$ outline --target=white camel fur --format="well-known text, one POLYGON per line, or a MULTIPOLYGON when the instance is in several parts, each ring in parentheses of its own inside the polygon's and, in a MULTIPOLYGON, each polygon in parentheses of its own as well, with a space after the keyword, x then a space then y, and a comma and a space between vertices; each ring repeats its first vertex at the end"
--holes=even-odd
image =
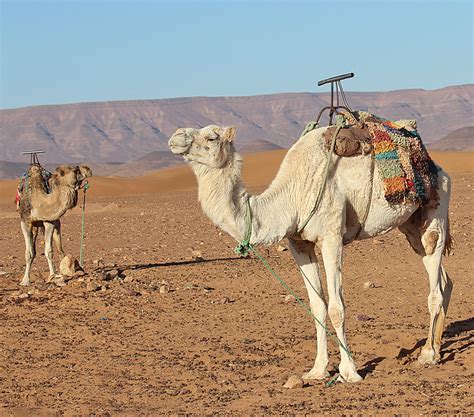
MULTIPOLYGON (((198 180, 200 202, 204 211, 211 220, 238 241, 242 241, 246 229, 245 218, 247 199, 250 203, 253 218, 252 223, 251 245, 270 244, 288 238, 292 255, 299 266, 309 295, 311 309, 320 322, 325 323, 328 312, 337 335, 343 345, 348 346, 345 333, 341 274, 343 246, 356 238, 360 240, 383 234, 397 227, 405 234, 413 249, 421 256, 429 276, 430 290, 428 301, 430 316, 430 327, 427 340, 418 359, 422 364, 435 364, 440 358, 440 348, 445 316, 449 302, 452 284, 441 263, 443 253, 450 244, 448 217, 448 207, 450 195, 450 177, 443 171, 439 170, 439 204, 435 209, 411 204, 390 205, 384 197, 383 184, 376 170, 371 174, 372 157, 368 155, 343 158, 333 155, 324 195, 318 210, 300 234, 298 231, 312 210, 319 187, 327 156, 322 137, 326 128, 319 128, 306 134, 288 151, 275 178, 269 187, 261 195, 251 196, 245 189, 241 180, 242 159, 235 151, 233 143, 235 128, 211 125, 200 129, 186 128, 177 130, 168 142, 173 153, 182 155, 192 168, 198 180), (315 243, 320 247, 327 278, 328 300, 326 304, 321 284, 321 277, 315 252, 315 243)), ((317 353, 313 368, 302 377, 305 379, 321 379, 328 376, 327 336, 323 328, 317 324, 317 353)), ((340 346, 341 361, 339 367, 340 378, 347 382, 356 382, 362 379, 351 356, 340 346)))
POLYGON ((93 175, 88 166, 74 166, 62 165, 56 168, 49 180, 50 192, 46 192, 41 169, 38 165, 31 165, 28 171, 27 183, 21 195, 19 209, 21 229, 24 237, 26 249, 25 254, 26 268, 20 284, 27 287, 30 283, 30 274, 31 266, 36 254, 36 239, 38 228, 44 228, 45 239, 45 253, 49 269, 48 283, 56 275, 53 260, 52 240, 54 240, 61 259, 65 256, 62 248, 60 219, 66 211, 76 206, 78 190, 83 180, 93 175))

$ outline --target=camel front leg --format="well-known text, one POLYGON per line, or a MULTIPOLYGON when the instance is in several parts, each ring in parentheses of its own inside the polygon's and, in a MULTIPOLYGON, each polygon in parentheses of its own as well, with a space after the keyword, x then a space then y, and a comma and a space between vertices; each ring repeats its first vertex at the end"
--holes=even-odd
POLYGON ((363 378, 357 373, 356 366, 350 353, 345 334, 345 326, 344 305, 342 291, 342 276, 341 272, 342 264, 342 252, 343 244, 341 235, 330 235, 324 237, 321 248, 323 260, 326 272, 329 303, 328 312, 340 343, 340 349, 341 359, 339 367, 340 379, 344 382, 357 382, 363 378))
MULTIPOLYGON (((320 323, 326 325, 327 309, 321 284, 321 277, 319 268, 314 250, 314 243, 307 241, 299 241, 289 240, 289 246, 293 257, 298 265, 304 281, 307 291, 309 297, 311 310, 320 323)), ((315 322, 317 334, 317 353, 313 368, 308 372, 303 375, 303 379, 323 379, 330 375, 327 370, 328 364, 327 337, 325 329, 319 324, 315 322)))
POLYGON ((33 226, 22 221, 21 222, 21 229, 24 237, 25 243, 25 260, 26 264, 23 278, 19 285, 26 286, 30 285, 30 274, 31 266, 36 254, 35 247, 35 240, 33 234, 33 226))
POLYGON ((54 241, 61 260, 63 259, 65 255, 62 247, 61 226, 60 219, 59 219, 54 222, 53 221, 54 225, 53 239, 54 241))
POLYGON ((53 235, 55 227, 54 223, 44 222, 45 232, 45 255, 47 259, 49 270, 49 277, 46 282, 50 282, 56 275, 54 267, 53 258, 53 254, 52 245, 53 235))

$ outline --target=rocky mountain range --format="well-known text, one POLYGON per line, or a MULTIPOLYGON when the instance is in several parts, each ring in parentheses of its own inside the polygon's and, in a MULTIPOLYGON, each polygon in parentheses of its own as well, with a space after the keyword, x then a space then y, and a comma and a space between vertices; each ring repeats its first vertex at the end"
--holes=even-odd
MULTIPOLYGON (((40 158, 45 163, 77 162, 84 161, 96 166, 100 173, 127 175, 177 164, 180 160, 168 153, 167 140, 178 127, 201 127, 209 124, 232 125, 237 129, 236 145, 243 153, 290 147, 297 139, 308 122, 314 120, 321 109, 329 103, 330 97, 329 93, 286 93, 243 97, 201 97, 132 101, 124 101, 50 105, 0 110, 0 161, 26 163, 27 159, 21 155, 22 151, 32 149, 44 149, 47 153, 40 158)), ((383 92, 356 92, 346 93, 352 109, 366 110, 389 119, 417 119, 418 129, 425 143, 432 143, 457 130, 473 125, 474 83, 433 90, 414 89, 383 92)), ((0 177, 9 176, 16 164, 2 164, 0 168, 0 177)))
POLYGON ((430 149, 445 151, 474 151, 474 126, 466 126, 466 127, 458 129, 452 132, 440 139, 436 141, 429 144, 430 149))

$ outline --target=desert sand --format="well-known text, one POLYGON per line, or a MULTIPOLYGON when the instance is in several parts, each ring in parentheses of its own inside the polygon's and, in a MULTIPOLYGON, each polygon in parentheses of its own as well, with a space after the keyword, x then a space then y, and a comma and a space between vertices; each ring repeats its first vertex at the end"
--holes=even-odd
MULTIPOLYGON (((13 201, 17 181, 0 181, 0 404, 4 415, 247 415, 460 414, 474 414, 474 355, 471 348, 474 339, 473 270, 473 221, 474 153, 431 153, 432 157, 450 173, 454 184, 450 210, 451 230, 456 240, 453 255, 444 260, 454 286, 439 365, 419 366, 416 359, 428 331, 428 283, 422 263, 398 230, 372 240, 357 242, 347 247, 343 272, 348 339, 363 381, 357 384, 337 384, 329 388, 320 380, 290 391, 283 386, 291 374, 300 375, 311 368, 316 349, 314 323, 294 301, 286 299, 286 290, 253 258, 240 258, 232 251, 236 243, 208 221, 198 205, 195 177, 187 166, 158 171, 145 177, 130 179, 92 177, 86 199, 85 276, 75 276, 62 287, 45 283, 48 271, 40 237, 37 258, 33 264, 32 287, 19 287, 24 263, 24 245, 13 201), (375 284, 368 289, 364 285, 368 280, 375 284)), ((273 179, 285 150, 244 156, 244 183, 257 193, 273 179)), ((275 246, 260 249, 277 272, 307 301, 302 280, 284 241, 275 246)), ((65 251, 79 257, 81 210, 79 206, 65 215, 62 222, 65 251)), ((330 371, 334 374, 339 358, 336 346, 330 343, 330 371)))

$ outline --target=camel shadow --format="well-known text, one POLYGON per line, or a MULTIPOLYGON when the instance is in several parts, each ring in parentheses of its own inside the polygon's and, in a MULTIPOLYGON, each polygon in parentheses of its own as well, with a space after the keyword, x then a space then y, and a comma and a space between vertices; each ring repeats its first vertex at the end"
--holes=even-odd
MULTIPOLYGON (((474 344, 474 318, 457 321, 449 324, 443 334, 444 342, 441 346, 441 355, 443 359, 441 359, 440 364, 442 364, 454 360, 456 354, 464 351, 474 344), (456 344, 456 346, 449 349, 447 348, 456 344)), ((425 338, 420 340, 411 348, 401 348, 399 353, 396 358, 400 360, 412 355, 425 344, 427 339, 425 338)))
POLYGON ((382 362, 385 358, 386 357, 378 357, 368 361, 364 364, 362 370, 358 371, 361 376, 365 379, 367 375, 371 374, 376 368, 378 364, 382 362))
POLYGON ((442 364, 454 360, 456 355, 469 349, 474 343, 474 318, 454 322, 448 325, 444 333, 445 342, 441 345, 441 352, 443 359, 439 362, 442 364))
POLYGON ((104 273, 109 272, 113 270, 117 270, 119 276, 124 272, 128 270, 138 270, 151 269, 163 267, 181 266, 201 264, 212 263, 216 262, 229 261, 243 261, 250 260, 253 258, 247 257, 222 257, 224 258, 202 259, 179 261, 175 261, 156 263, 133 264, 131 265, 119 265, 111 267, 103 267, 95 269, 95 272, 104 273))

